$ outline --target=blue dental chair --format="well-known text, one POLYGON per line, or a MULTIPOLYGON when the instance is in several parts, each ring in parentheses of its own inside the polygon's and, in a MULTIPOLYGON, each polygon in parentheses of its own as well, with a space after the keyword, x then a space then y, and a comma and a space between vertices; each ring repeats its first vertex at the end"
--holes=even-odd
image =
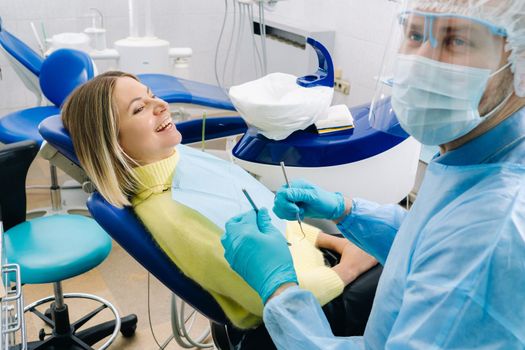
MULTIPOLYGON (((106 202, 99 193, 93 192, 88 201, 88 208, 94 219, 131 255, 158 279, 173 292, 210 320, 213 338, 219 349, 228 349, 232 348, 233 339, 241 336, 239 331, 233 328, 222 310, 211 295, 190 279, 185 276, 153 240, 151 236, 130 208, 119 209, 106 202)), ((68 131, 64 129, 60 116, 56 115, 45 120, 40 124, 40 132, 47 143, 45 147, 51 147, 55 149, 67 159, 80 168, 68 131)), ((206 120, 207 132, 207 140, 246 132, 246 126, 240 118, 227 118, 210 118, 206 120)), ((177 126, 187 144, 198 141, 198 137, 185 137, 184 135, 200 134, 202 125, 200 120, 193 120, 177 124, 177 126)))
POLYGON ((169 103, 185 103, 214 108, 234 111, 236 110, 230 100, 226 91, 217 86, 194 81, 175 77, 170 75, 160 74, 139 74, 138 77, 142 83, 150 87, 150 88, 155 95, 169 103))

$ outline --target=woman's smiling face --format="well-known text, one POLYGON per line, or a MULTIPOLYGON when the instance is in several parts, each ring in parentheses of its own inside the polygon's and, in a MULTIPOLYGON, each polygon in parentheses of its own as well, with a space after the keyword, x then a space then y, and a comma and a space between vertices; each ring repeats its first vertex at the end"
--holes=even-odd
POLYGON ((118 110, 119 144, 127 155, 141 165, 152 163, 167 158, 173 154, 175 146, 181 142, 181 135, 172 121, 167 103, 153 95, 149 88, 134 79, 127 77, 122 77, 117 80, 113 96, 118 110))

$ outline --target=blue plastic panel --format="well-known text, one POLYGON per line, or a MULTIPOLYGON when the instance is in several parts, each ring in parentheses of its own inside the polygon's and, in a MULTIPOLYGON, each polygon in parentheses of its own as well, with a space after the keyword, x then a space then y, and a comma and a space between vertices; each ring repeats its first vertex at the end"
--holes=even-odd
POLYGON ((148 86, 155 95, 169 103, 187 103, 234 111, 235 109, 228 96, 227 92, 217 86, 179 78, 173 76, 161 74, 142 74, 138 76, 142 83, 148 86))
POLYGON ((157 245, 139 220, 130 208, 119 209, 106 202, 98 193, 94 193, 89 199, 87 204, 90 212, 95 220, 133 257, 172 291, 211 320, 223 324, 228 323, 226 316, 214 299, 201 287, 183 274, 157 245))
POLYGON ((285 139, 280 141, 271 140, 257 133, 252 128, 248 131, 233 149, 234 156, 242 160, 264 164, 277 165, 283 160, 287 166, 306 167, 316 167, 333 166, 355 162, 377 155, 399 144, 407 138, 388 134, 371 128, 368 121, 369 105, 363 105, 351 109, 354 120, 354 129, 325 134, 318 134, 314 129, 298 130, 285 139))
POLYGON ((44 107, 35 107, 11 113, 1 118, 0 119, 0 142, 7 144, 10 143, 27 140, 34 140, 40 145, 43 141, 41 136, 38 131, 38 126, 42 120, 50 116, 60 113, 60 111, 57 107, 51 106, 46 106, 44 107))
POLYGON ((0 30, 0 44, 13 58, 19 62, 30 71, 38 77, 40 73, 43 61, 43 58, 28 46, 17 38, 4 29, 0 30))

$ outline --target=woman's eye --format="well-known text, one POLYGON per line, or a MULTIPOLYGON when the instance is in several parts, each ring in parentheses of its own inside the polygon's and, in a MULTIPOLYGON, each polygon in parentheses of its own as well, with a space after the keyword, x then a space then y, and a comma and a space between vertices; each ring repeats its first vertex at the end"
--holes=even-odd
POLYGON ((144 106, 139 106, 141 107, 136 108, 133 112, 134 115, 141 112, 144 108, 144 106))

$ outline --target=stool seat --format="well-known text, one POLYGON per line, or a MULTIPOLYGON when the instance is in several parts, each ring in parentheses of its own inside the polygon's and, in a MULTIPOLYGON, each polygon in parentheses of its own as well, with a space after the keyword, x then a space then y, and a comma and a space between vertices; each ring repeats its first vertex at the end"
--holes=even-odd
POLYGON ((33 140, 40 144, 44 141, 38 131, 38 126, 42 120, 50 116, 60 114, 60 109, 54 106, 42 106, 40 107, 35 107, 11 113, 1 118, 0 119, 0 142, 7 144, 27 140, 33 140))
POLYGON ((103 229, 92 219, 79 215, 54 215, 37 218, 22 223, 6 231, 4 235, 6 254, 10 259, 9 263, 16 263, 20 265, 21 276, 23 284, 52 283, 67 279, 81 274, 90 270, 98 265, 107 257, 111 250, 111 239, 103 229))

